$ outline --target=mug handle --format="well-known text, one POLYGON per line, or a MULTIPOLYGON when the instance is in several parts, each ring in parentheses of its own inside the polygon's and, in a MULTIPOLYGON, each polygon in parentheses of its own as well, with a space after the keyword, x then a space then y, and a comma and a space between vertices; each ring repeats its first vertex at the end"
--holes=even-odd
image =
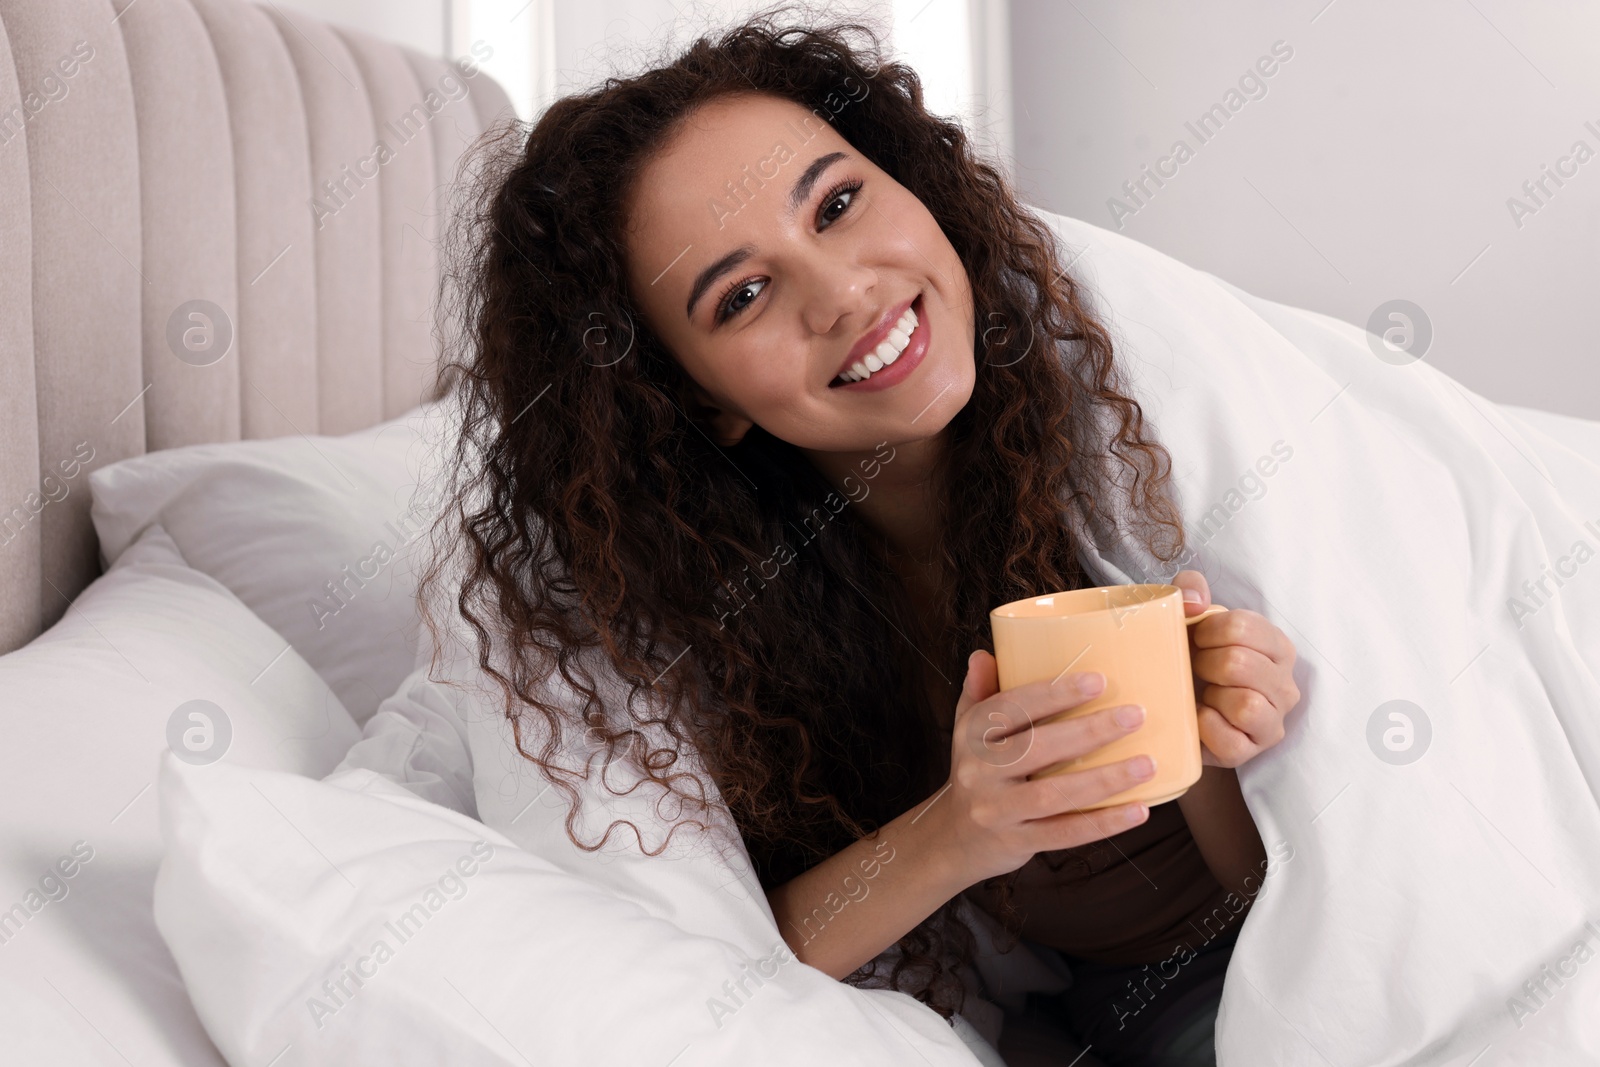
POLYGON ((1185 625, 1191 625, 1201 620, 1209 617, 1215 614, 1229 610, 1225 607, 1214 603, 1203 611, 1193 616, 1185 616, 1184 621, 1185 625))

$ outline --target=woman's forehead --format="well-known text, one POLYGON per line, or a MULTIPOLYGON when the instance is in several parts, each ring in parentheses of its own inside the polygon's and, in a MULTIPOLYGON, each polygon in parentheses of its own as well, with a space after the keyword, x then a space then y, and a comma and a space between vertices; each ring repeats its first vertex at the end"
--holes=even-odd
POLYGON ((742 93, 717 98, 702 105, 684 117, 668 140, 668 146, 683 151, 702 151, 720 149, 731 151, 786 141, 794 148, 797 139, 810 138, 825 132, 837 136, 820 113, 789 99, 768 94, 742 93))

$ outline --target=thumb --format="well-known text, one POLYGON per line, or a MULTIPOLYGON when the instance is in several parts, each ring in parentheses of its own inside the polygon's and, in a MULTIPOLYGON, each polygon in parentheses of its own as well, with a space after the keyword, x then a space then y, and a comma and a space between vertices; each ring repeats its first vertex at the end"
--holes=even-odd
POLYGON ((999 691, 996 660, 985 650, 979 649, 970 654, 967 663, 967 670, 957 708, 957 715, 964 713, 967 708, 992 696, 999 691))
POLYGON ((1211 601, 1208 581, 1199 570, 1182 570, 1175 575, 1170 584, 1179 588, 1183 594, 1185 615, 1195 615, 1209 607, 1211 601))

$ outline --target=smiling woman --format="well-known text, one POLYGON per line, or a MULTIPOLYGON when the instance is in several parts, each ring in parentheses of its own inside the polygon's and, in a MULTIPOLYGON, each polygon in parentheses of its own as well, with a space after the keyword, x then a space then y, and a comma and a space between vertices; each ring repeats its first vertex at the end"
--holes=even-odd
MULTIPOLYGON (((913 70, 884 60, 866 28, 785 26, 771 15, 705 40, 658 68, 555 102, 533 126, 503 128, 453 236, 453 307, 462 328, 455 368, 464 429, 423 602, 450 603, 476 632, 480 660, 501 686, 520 749, 575 806, 581 799, 554 757, 573 736, 587 736, 684 798, 680 828, 710 821, 712 788, 736 821, 781 930, 799 960, 853 984, 887 981, 951 1018, 966 995, 959 974, 974 945, 957 915, 964 895, 1012 922, 1011 885, 1022 874, 1035 908, 1018 929, 1113 964, 1168 958, 1173 928, 1213 907, 1260 848, 1230 769, 1281 737, 1288 639, 1242 611, 1194 627, 1212 675, 1201 730, 1211 768, 1185 801, 1153 814, 1138 803, 1083 810, 1153 773, 1143 757, 1030 782, 1034 769, 1090 752, 1140 726, 1142 711, 1124 706, 1039 727, 1025 760, 993 760, 991 719, 1007 701, 1038 719, 1088 700, 1105 680, 1081 675, 998 694, 987 612, 998 603, 1087 584, 1081 537, 1136 538, 1165 560, 1183 550, 1183 529, 1166 491, 1170 462, 1124 389, 1107 333, 1091 315, 1050 234, 953 123, 927 112, 913 70), (1123 845, 1163 868, 1161 891, 1129 860, 1094 869, 1092 886, 1050 876, 1040 859, 1139 828, 1123 845), (834 910, 844 877, 886 844, 900 857, 851 908, 834 910), (549 683, 557 671, 583 701, 562 703, 549 683), (755 572, 762 585, 728 611, 736 586, 755 572), (590 670, 593 652, 628 694, 590 670), (709 781, 678 762, 692 747, 709 781), (871 493, 850 489, 870 469, 871 493)), ((1203 578, 1180 576, 1205 601, 1203 578)))

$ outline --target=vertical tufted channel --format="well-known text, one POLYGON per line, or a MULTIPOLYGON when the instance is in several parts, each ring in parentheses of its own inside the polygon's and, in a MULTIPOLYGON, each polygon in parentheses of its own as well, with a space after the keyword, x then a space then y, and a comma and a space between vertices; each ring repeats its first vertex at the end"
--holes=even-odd
POLYGON ((240 387, 235 325, 237 321, 235 216, 232 139, 221 75, 208 32, 188 0, 113 0, 127 53, 137 123, 143 247, 143 359, 147 450, 240 439, 240 387))
POLYGON ((316 248, 310 203, 311 181, 310 144, 299 81, 287 48, 269 16, 258 6, 233 0, 190 0, 209 32, 223 80, 231 133, 236 222, 238 312, 234 327, 239 373, 240 432, 244 438, 255 439, 318 431, 316 248))
POLYGON ((392 419, 422 402, 432 383, 437 359, 432 330, 432 307, 439 274, 430 197, 437 171, 429 126, 433 120, 409 63, 393 45, 352 30, 340 30, 360 70, 372 104, 382 178, 379 186, 383 325, 383 417, 392 419))
POLYGON ((144 451, 140 302, 143 285, 136 124, 128 64, 110 0, 0 0, 0 20, 5 26, 21 98, 31 113, 25 128, 31 193, 32 323, 40 469, 61 479, 65 493, 38 513, 41 571, 41 624, 47 627, 62 616, 70 600, 99 573, 98 547, 89 517, 88 470, 144 451))
POLYGON ((8 191, 0 200, 0 575, 0 654, 21 646, 39 632, 41 617, 40 525, 37 517, 57 490, 41 482, 33 352, 30 194, 26 127, 29 117, 18 83, 4 24, 0 21, 0 188, 8 191))
POLYGON ((382 320, 379 168, 371 104, 360 72, 341 38, 329 26, 274 5, 270 13, 292 60, 300 86, 309 137, 312 187, 307 200, 313 219, 317 300, 319 430, 327 435, 350 432, 381 421, 383 404, 382 320))
POLYGON ((441 235, 447 229, 456 202, 455 180, 460 167, 471 164, 463 158, 483 130, 471 97, 474 82, 489 81, 475 66, 450 64, 439 58, 406 49, 405 54, 414 71, 426 101, 437 110, 430 125, 436 163, 435 188, 433 202, 441 235), (467 69, 474 71, 472 77, 464 76, 467 69))

